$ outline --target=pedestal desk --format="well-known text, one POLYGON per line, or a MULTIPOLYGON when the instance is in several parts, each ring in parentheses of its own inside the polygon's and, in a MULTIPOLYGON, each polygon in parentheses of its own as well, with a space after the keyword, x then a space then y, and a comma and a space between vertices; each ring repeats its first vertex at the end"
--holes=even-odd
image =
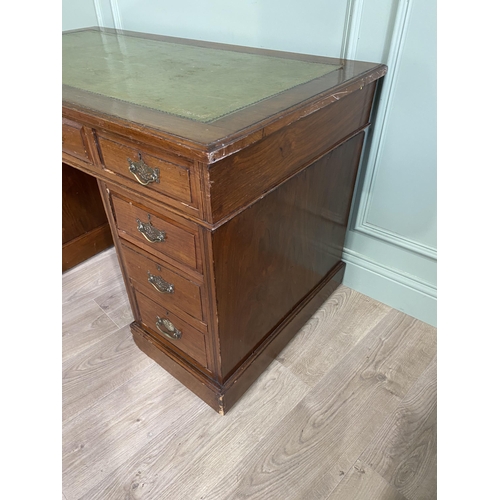
POLYGON ((97 178, 134 317, 131 330, 137 346, 219 413, 226 413, 341 282, 345 266, 341 256, 356 175, 377 82, 387 72, 384 65, 257 49, 107 29, 92 28, 63 33, 63 77, 62 148, 63 162, 97 178))

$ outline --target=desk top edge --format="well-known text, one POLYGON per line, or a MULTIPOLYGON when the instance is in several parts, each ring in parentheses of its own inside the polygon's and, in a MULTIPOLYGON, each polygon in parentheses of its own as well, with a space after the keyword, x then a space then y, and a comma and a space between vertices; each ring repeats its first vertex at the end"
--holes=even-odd
POLYGON ((63 85, 63 111, 90 122, 109 123, 131 130, 142 131, 147 130, 167 142, 173 143, 182 149, 186 148, 192 150, 199 155, 200 160, 211 163, 239 149, 239 142, 253 142, 252 135, 257 140, 269 124, 275 130, 298 118, 338 100, 384 76, 388 70, 385 64, 346 60, 322 56, 303 54, 174 37, 97 27, 66 31, 62 34, 95 31, 108 34, 117 34, 215 49, 226 50, 338 65, 343 66, 340 70, 306 83, 282 93, 228 114, 210 123, 203 123, 125 102, 121 102, 102 96, 97 96, 83 90, 63 85))

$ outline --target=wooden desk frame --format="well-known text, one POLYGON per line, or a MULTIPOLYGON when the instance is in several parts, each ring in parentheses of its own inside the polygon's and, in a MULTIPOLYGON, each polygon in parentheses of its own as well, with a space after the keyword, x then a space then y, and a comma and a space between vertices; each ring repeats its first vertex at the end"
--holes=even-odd
MULTIPOLYGON (((231 50, 341 64, 342 70, 226 116, 208 125, 63 87, 63 162, 97 178, 134 316, 131 330, 138 347, 222 415, 228 411, 341 282, 345 267, 341 257, 355 181, 378 79, 387 72, 384 65, 348 61, 230 46, 231 50), (130 168, 143 161, 149 166, 145 176, 159 171, 160 179, 141 184, 130 168), (139 228, 147 226, 152 235, 163 241, 151 242, 139 228), (170 292, 158 292, 164 283, 171 285, 170 292)), ((152 38, 228 50, 225 45, 147 35, 152 38)), ((128 36, 147 36, 128 32, 128 36)))

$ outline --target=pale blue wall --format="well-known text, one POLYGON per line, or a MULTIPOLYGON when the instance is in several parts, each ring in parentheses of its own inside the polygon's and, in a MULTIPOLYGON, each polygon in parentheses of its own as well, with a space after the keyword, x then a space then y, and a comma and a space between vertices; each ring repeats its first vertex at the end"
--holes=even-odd
POLYGON ((78 28, 99 25, 93 0, 62 0, 62 30, 69 30, 78 28))
POLYGON ((389 65, 389 71, 384 81, 375 123, 369 137, 370 153, 364 157, 349 230, 347 235, 344 258, 348 262, 345 284, 432 324, 436 325, 436 256, 437 252, 436 201, 436 2, 431 0, 392 1, 388 0, 364 1, 358 36, 350 54, 353 58, 384 61, 389 65), (379 12, 386 12, 390 28, 384 32, 377 28, 379 12))
MULTIPOLYGON (((315 0, 311 3, 299 0, 213 0, 209 2, 198 0, 168 1, 156 0, 117 0, 109 4, 118 6, 120 22, 123 29, 228 43, 333 56, 339 52, 342 39, 347 0, 315 0)), ((107 23, 114 22, 108 18, 107 23)))
MULTIPOLYGON (((436 0, 248 0, 186 0, 182 2, 159 0, 95 0, 95 15, 98 25, 123 29, 275 49, 388 63, 389 70, 379 94, 379 103, 367 141, 369 154, 364 155, 357 186, 344 255, 347 266, 344 284, 432 324, 436 324, 436 0)), ((68 24, 94 25, 89 0, 63 0, 63 19, 68 24)))

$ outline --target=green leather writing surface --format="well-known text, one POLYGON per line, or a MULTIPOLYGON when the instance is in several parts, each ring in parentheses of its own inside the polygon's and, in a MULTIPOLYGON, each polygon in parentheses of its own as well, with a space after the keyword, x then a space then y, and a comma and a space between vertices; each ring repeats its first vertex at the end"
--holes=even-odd
POLYGON ((62 42, 63 70, 63 84, 130 103, 206 123, 339 69, 340 65, 318 63, 225 50, 221 50, 123 35, 111 34, 94 31, 64 33, 62 42))

